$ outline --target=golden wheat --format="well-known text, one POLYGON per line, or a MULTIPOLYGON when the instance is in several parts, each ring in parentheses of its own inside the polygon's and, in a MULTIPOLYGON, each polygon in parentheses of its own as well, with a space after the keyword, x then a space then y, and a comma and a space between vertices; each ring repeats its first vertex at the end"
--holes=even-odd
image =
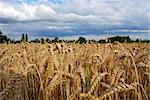
POLYGON ((118 100, 122 99, 126 100, 148 100, 150 97, 150 90, 149 86, 150 82, 150 44, 134 43, 130 44, 126 43, 123 44, 116 42, 112 44, 109 43, 105 44, 88 44, 68 43, 62 42, 64 43, 50 43, 40 44, 35 43, 7 44, 0 44, 0 100, 104 100, 118 100))

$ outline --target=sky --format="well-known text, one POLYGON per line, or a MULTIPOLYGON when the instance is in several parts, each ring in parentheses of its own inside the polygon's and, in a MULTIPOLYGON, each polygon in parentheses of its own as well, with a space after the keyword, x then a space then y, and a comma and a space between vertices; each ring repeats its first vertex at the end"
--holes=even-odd
POLYGON ((150 0, 0 0, 0 30, 6 35, 11 38, 16 39, 21 38, 21 33, 27 33, 30 39, 45 37, 46 38, 60 37, 71 38, 71 39, 76 38, 79 36, 85 36, 90 39, 90 38, 95 39, 104 38, 107 32, 109 36, 121 35, 125 36, 128 35, 134 39, 138 38, 143 39, 150 39, 150 0))

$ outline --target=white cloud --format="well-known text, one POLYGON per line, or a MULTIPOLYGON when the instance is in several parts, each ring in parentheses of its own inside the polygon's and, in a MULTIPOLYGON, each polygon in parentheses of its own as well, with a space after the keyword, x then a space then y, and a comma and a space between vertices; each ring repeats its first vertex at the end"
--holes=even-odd
MULTIPOLYGON (((62 3, 58 3, 50 2, 50 0, 32 0, 32 3, 28 3, 27 0, 17 0, 17 2, 14 0, 0 0, 0 30, 5 30, 3 31, 13 33, 20 32, 26 32, 37 33, 37 34, 42 31, 51 32, 63 31, 67 33, 65 34, 70 34, 78 32, 79 33, 96 33, 102 31, 102 30, 111 29, 115 31, 120 30, 122 30, 122 32, 135 32, 130 30, 141 30, 148 32, 150 32, 145 30, 150 30, 149 22, 150 24, 150 15, 149 17, 150 10, 150 6, 149 8, 150 3, 149 0, 123 0, 69 0, 63 0, 63 2, 62 3), (41 30, 38 32, 36 31, 41 30)), ((140 32, 142 31, 137 31, 140 32)))
POLYGON ((24 3, 17 5, 14 6, 8 5, 4 3, 0 2, 0 13, 1 13, 0 17, 3 18, 11 18, 17 20, 33 20, 40 19, 44 19, 48 17, 50 17, 55 14, 55 11, 50 7, 42 4, 40 5, 29 5, 25 3, 24 3))

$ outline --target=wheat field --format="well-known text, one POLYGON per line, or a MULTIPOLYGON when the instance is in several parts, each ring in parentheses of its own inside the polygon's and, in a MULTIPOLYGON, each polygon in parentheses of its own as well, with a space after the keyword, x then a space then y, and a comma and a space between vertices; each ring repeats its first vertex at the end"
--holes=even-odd
POLYGON ((55 43, 47 44, 49 43, 41 44, 36 43, 6 44, 0 44, 0 100, 149 100, 150 98, 150 44, 138 43, 130 43, 132 44, 124 43, 116 43, 110 44, 88 44, 66 43, 55 43))

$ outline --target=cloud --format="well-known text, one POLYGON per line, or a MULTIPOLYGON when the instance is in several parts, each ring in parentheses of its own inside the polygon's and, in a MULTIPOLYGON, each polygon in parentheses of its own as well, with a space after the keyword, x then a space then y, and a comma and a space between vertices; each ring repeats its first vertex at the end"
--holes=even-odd
POLYGON ((110 32, 114 33, 119 31, 121 33, 125 32, 129 32, 135 34, 141 30, 145 31, 145 37, 149 35, 149 31, 145 30, 150 30, 150 9, 148 0, 140 0, 142 1, 136 0, 124 0, 126 1, 118 0, 15 0, 0 0, 0 30, 4 31, 7 35, 12 36, 14 36, 23 32, 29 33, 32 36, 58 36, 77 35, 98 34, 102 34, 106 32, 110 32))

